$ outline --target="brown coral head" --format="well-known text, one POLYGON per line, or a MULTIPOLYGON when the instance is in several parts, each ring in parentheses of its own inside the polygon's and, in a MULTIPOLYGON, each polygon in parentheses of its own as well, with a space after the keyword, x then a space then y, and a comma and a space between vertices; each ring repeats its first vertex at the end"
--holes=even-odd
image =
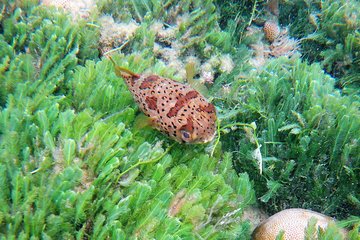
POLYGON ((269 42, 273 42, 279 35, 280 33, 280 29, 277 22, 273 21, 269 20, 271 21, 266 21, 264 24, 263 30, 265 35, 265 37, 269 42))

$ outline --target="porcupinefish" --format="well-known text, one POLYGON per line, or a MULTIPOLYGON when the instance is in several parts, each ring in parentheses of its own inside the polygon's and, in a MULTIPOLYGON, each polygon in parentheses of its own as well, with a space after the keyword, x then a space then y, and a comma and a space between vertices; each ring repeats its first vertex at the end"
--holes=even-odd
POLYGON ((214 105, 210 103, 198 92, 189 86, 167 78, 156 75, 136 74, 127 69, 117 66, 114 61, 110 58, 115 67, 115 71, 116 75, 123 78, 138 105, 145 115, 149 117, 153 126, 157 129, 166 134, 176 141, 184 143, 205 143, 210 141, 214 138, 216 131, 216 121, 217 117, 214 105))

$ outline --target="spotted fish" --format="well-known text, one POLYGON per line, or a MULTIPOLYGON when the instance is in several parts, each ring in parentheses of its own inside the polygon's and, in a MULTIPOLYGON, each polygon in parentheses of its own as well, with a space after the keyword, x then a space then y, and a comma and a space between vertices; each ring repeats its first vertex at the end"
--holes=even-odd
POLYGON ((216 121, 217 117, 214 105, 210 103, 198 92, 189 86, 170 79, 161 77, 157 75, 143 75, 134 73, 124 68, 117 66, 114 61, 110 58, 115 66, 115 71, 116 75, 123 78, 137 103, 146 116, 150 117, 153 126, 173 139, 179 142, 186 143, 205 143, 210 141, 214 138, 216 130, 216 121))

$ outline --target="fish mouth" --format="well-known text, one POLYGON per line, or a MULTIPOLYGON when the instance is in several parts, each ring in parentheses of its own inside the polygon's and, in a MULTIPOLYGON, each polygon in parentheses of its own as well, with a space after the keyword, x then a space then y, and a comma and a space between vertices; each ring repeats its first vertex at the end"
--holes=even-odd
POLYGON ((210 142, 213 141, 216 135, 216 132, 214 132, 214 134, 206 138, 198 139, 196 139, 190 143, 197 144, 205 144, 210 142))
POLYGON ((201 143, 205 143, 203 144, 208 143, 212 141, 213 141, 213 140, 215 136, 215 134, 213 137, 209 137, 209 138, 202 140, 204 141, 198 142, 201 143))

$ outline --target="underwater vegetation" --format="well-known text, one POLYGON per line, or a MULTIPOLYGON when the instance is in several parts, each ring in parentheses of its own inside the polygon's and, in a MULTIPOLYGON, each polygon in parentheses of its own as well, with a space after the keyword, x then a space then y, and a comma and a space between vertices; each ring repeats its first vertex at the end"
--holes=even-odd
POLYGON ((256 120, 256 137, 261 149, 264 175, 258 175, 258 167, 252 153, 253 145, 250 140, 255 137, 253 132, 234 133, 224 136, 223 143, 231 146, 227 148, 236 149, 235 155, 237 168, 241 172, 248 172, 256 184, 261 190, 255 191, 264 193, 260 198, 267 208, 274 210, 293 205, 325 211, 325 213, 351 215, 359 211, 357 203, 359 182, 358 183, 359 151, 358 141, 359 131, 359 103, 352 101, 350 97, 340 95, 338 91, 334 89, 334 79, 324 73, 318 64, 307 65, 299 59, 280 58, 269 63, 262 73, 254 72, 247 76, 232 82, 234 90, 230 93, 228 102, 235 105, 239 113, 235 121, 246 122, 256 120), (306 196, 298 192, 306 190, 306 196))
POLYGON ((336 78, 336 86, 341 89, 343 93, 351 95, 359 96, 360 82, 359 76, 360 68, 360 26, 359 11, 360 5, 359 1, 348 1, 344 0, 336 1, 301 1, 292 1, 293 8, 283 8, 284 14, 282 18, 285 24, 293 23, 290 26, 290 32, 295 36, 302 39, 303 53, 305 58, 312 62, 320 62, 325 71, 336 78))
MULTIPOLYGON (((35 7, 30 10, 17 8, 3 18, 1 46, 3 56, 1 80, 2 97, 0 120, 1 124, 0 201, 2 206, 0 216, 0 232, 2 238, 26 239, 32 237, 73 239, 100 239, 111 237, 116 239, 141 238, 208 238, 233 238, 239 235, 249 235, 249 223, 240 223, 242 212, 256 199, 247 174, 237 175, 232 167, 231 156, 228 152, 221 161, 205 153, 202 147, 194 148, 178 145, 172 146, 170 141, 155 131, 140 131, 134 124, 137 108, 124 82, 115 76, 112 63, 108 60, 95 62, 89 61, 82 65, 82 58, 96 59, 92 39, 93 33, 85 34, 89 29, 84 22, 72 25, 69 16, 43 7, 35 7)), ((114 57, 116 61, 129 64, 129 68, 140 72, 153 65, 153 59, 142 58, 140 54, 114 57)))
MULTIPOLYGON (((339 226, 349 229, 348 239, 357 239, 360 225, 360 173, 359 53, 359 9, 357 1, 180 1, 117 1, 103 0, 76 15, 68 6, 71 1, 61 1, 62 6, 50 6, 60 1, 1 1, 0 29, 0 239, 250 239, 257 222, 246 217, 246 212, 256 206, 271 214, 287 208, 305 208, 320 212, 340 220, 339 226), (113 63, 106 56, 111 56, 118 65, 137 73, 150 73, 188 83, 215 105, 219 119, 217 135, 210 144, 191 145, 178 143, 144 124, 144 117, 124 81, 115 75, 113 63), (275 24, 269 28, 279 32, 264 33, 264 24, 270 20, 275 24)), ((312 221, 307 230, 308 239, 343 239, 339 229, 334 224, 325 231, 317 230, 312 221)))

